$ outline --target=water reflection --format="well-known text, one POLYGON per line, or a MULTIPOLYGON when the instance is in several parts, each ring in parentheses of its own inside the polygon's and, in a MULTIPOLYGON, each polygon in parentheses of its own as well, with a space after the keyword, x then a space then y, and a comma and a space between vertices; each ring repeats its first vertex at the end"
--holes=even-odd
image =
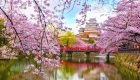
POLYGON ((61 68, 57 69, 57 75, 56 73, 57 79, 58 80, 122 80, 121 77, 117 72, 116 68, 114 66, 103 64, 87 64, 83 63, 81 64, 77 63, 65 62, 61 62, 62 66, 61 68))
POLYGON ((0 80, 41 80, 41 77, 38 75, 36 75, 32 74, 31 70, 33 67, 34 66, 30 63, 33 61, 27 60, 0 60, 0 80), (30 72, 29 70, 30 67, 30 72))
MULTIPOLYGON (((44 69, 44 73, 40 75, 36 74, 35 75, 32 71, 36 68, 35 67, 32 63, 32 61, 26 60, 0 60, 0 80, 140 80, 140 76, 136 73, 126 68, 122 65, 118 64, 119 65, 112 65, 103 63, 105 62, 99 63, 99 62, 104 60, 97 58, 90 58, 90 62, 92 63, 86 63, 86 60, 82 59, 78 62, 72 61, 67 61, 65 60, 60 62, 60 65, 62 65, 58 68, 48 69, 44 69)), ((72 59, 77 61, 81 58, 77 58, 78 60, 74 59, 72 59)))

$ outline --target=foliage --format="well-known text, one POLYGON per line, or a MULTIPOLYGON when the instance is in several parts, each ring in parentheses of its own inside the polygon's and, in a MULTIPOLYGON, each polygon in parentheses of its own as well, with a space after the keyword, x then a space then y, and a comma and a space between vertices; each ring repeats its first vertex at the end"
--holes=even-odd
MULTIPOLYGON (((64 0, 53 2, 55 1, 41 0, 8 0, 6 1, 0 0, 0 9, 1 13, 0 17, 4 18, 6 21, 5 26, 6 24, 6 33, 10 34, 11 36, 7 37, 13 40, 11 42, 12 46, 11 47, 17 48, 24 51, 32 51, 33 54, 35 52, 40 53, 40 51, 43 55, 46 52, 54 54, 58 54, 59 52, 59 47, 56 34, 54 35, 56 31, 57 30, 50 30, 47 25, 52 25, 54 29, 57 26, 59 26, 60 30, 63 26, 64 22, 62 21, 64 18, 64 14, 70 12, 74 7, 81 6, 79 14, 82 15, 83 18, 79 20, 77 20, 77 22, 82 24, 86 19, 86 14, 89 10, 90 12, 90 5, 87 0, 64 0), (25 13, 28 11, 28 14, 25 13)), ((99 3, 104 4, 109 4, 108 0, 97 0, 99 3)), ((110 0, 114 3, 117 1, 112 0, 110 0)))
POLYGON ((96 44, 94 40, 95 39, 90 38, 86 41, 84 41, 88 44, 92 44, 90 45, 96 46, 96 44))
POLYGON ((140 65, 140 55, 138 54, 132 54, 126 53, 128 54, 116 54, 115 57, 115 63, 117 64, 118 63, 124 66, 133 71, 138 72, 136 73, 140 72, 140 67, 139 69, 140 65))
POLYGON ((117 50, 118 47, 124 43, 128 43, 131 42, 135 43, 140 44, 140 23, 139 25, 140 21, 139 17, 140 7, 140 2, 137 0, 121 0, 118 5, 116 9, 115 8, 116 15, 112 17, 108 18, 108 20, 106 20, 102 26, 102 32, 100 37, 97 42, 97 46, 99 46, 103 48, 106 48, 106 51, 108 52, 112 51, 107 49, 112 48, 113 48, 117 50))
MULTIPOLYGON (((47 63, 51 61, 43 55, 47 53, 51 54, 55 54, 59 55, 59 48, 56 32, 57 34, 56 26, 62 26, 63 23, 57 15, 57 13, 54 13, 54 9, 49 9, 53 7, 51 7, 49 6, 50 2, 45 0, 39 1, 41 0, 8 0, 6 1, 0 0, 0 18, 2 18, 5 20, 4 27, 5 25, 5 29, 4 33, 6 37, 9 41, 9 46, 6 46, 6 45, 0 48, 0 52, 2 53, 2 57, 6 58, 7 54, 8 56, 12 56, 15 54, 19 52, 22 52, 22 54, 27 56, 32 54, 34 56, 34 60, 39 64, 44 64, 48 65, 50 64, 47 63), (49 28, 49 25, 53 26, 54 30, 51 28, 49 28), (28 10, 29 14, 25 14, 28 10), (29 10, 33 10, 31 11, 29 13, 29 10)), ((58 60, 53 60, 55 61, 54 63, 58 60)), ((52 60, 51 62, 53 62, 52 60)), ((51 66, 51 64, 49 65, 51 66)))
POLYGON ((64 33, 61 37, 60 35, 59 41, 60 39, 60 44, 65 46, 69 46, 68 47, 73 45, 75 41, 75 37, 76 38, 74 34, 71 32, 68 32, 64 33))
POLYGON ((1 33, 4 27, 4 19, 0 18, 0 31, 1 33))
POLYGON ((0 47, 8 44, 8 40, 4 35, 4 27, 5 29, 4 24, 4 19, 0 18, 0 47))
MULTIPOLYGON (((62 28, 64 23, 63 19, 64 17, 64 13, 68 13, 69 12, 77 5, 82 7, 80 13, 78 14, 84 15, 82 19, 81 20, 77 20, 78 23, 85 22, 86 18, 86 15, 87 11, 90 11, 90 5, 88 5, 87 0, 57 0, 59 1, 47 0, 5 0, 0 0, 0 18, 2 18, 5 20, 4 27, 5 25, 5 29, 4 33, 6 34, 6 38, 8 39, 9 43, 9 44, 7 47, 6 45, 1 48, 0 49, 3 56, 10 55, 8 56, 12 56, 14 55, 18 52, 23 51, 23 54, 26 55, 30 55, 30 54, 34 55, 34 60, 41 64, 51 65, 49 59, 43 56, 46 53, 59 55, 60 51, 59 47, 57 34, 57 30, 51 30, 51 28, 48 28, 48 25, 52 25, 54 29, 55 29, 58 25, 60 29, 62 28)), ((98 0, 99 2, 106 3, 107 0, 98 0)), ((57 63, 57 60, 54 60, 54 63, 57 63)), ((74 42, 72 41, 70 41, 70 44, 74 42)), ((112 0, 110 1, 117 2, 113 0, 112 0)), ((1 27, 0 30, 2 30, 1 27)), ((5 41, 7 41, 6 40, 2 40, 5 41)))
POLYGON ((137 72, 131 70, 125 67, 125 66, 118 63, 117 62, 116 66, 118 69, 118 73, 121 74, 123 80, 139 80, 139 76, 140 77, 137 72))
MULTIPOLYGON (((26 61, 25 60, 2 60, 2 61, 0 61, 0 78, 1 80, 11 80, 11 77, 17 74, 19 74, 20 72, 23 72, 24 69, 26 64, 27 65, 27 63, 26 62, 27 60, 26 61)), ((29 61, 29 60, 28 60, 29 61)))
POLYGON ((94 42, 94 40, 90 38, 89 39, 87 42, 90 44, 93 44, 94 42))
POLYGON ((123 79, 126 80, 130 80, 134 79, 135 80, 139 80, 140 74, 139 76, 140 70, 140 68, 139 69, 138 66, 139 66, 140 67, 140 64, 138 65, 139 60, 140 62, 140 55, 138 54, 133 54, 129 53, 131 54, 127 53, 125 54, 116 54, 115 57, 114 62, 117 68, 118 68, 118 72, 121 74, 123 79))

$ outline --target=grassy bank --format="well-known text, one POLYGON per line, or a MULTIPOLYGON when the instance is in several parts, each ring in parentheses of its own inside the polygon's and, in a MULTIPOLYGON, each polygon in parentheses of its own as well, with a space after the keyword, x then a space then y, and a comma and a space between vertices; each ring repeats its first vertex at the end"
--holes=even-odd
POLYGON ((118 72, 122 75, 123 80, 140 80, 140 74, 139 76, 140 72, 140 54, 116 54, 115 57, 114 62, 117 68, 118 68, 118 72))
POLYGON ((139 73, 140 73, 140 54, 116 54, 115 57, 115 63, 118 64, 116 63, 123 65, 129 69, 130 69, 139 73))

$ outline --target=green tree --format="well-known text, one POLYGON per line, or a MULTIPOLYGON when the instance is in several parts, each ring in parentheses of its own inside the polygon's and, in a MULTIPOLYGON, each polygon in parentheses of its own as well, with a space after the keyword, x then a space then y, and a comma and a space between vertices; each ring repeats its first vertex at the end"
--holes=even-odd
POLYGON ((60 36, 59 41, 60 39, 60 44, 64 46, 70 47, 71 46, 74 44, 76 36, 75 38, 75 35, 71 32, 68 32, 64 33, 64 34, 60 36))
POLYGON ((89 38, 90 39, 86 42, 93 45, 93 46, 97 46, 96 45, 93 39, 89 38))
POLYGON ((94 40, 90 38, 89 39, 87 42, 90 44, 94 44, 94 40))
POLYGON ((4 46, 4 45, 8 44, 8 40, 5 38, 4 31, 5 27, 4 26, 4 19, 0 18, 0 46, 4 46))

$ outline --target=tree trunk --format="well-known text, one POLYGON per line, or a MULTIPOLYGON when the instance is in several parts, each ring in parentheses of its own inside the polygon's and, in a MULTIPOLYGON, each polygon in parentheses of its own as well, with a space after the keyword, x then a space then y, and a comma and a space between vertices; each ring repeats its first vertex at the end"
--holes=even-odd
POLYGON ((110 53, 108 53, 106 57, 106 62, 109 63, 110 63, 110 53))
POLYGON ((138 52, 140 53, 140 43, 139 46, 138 52))

